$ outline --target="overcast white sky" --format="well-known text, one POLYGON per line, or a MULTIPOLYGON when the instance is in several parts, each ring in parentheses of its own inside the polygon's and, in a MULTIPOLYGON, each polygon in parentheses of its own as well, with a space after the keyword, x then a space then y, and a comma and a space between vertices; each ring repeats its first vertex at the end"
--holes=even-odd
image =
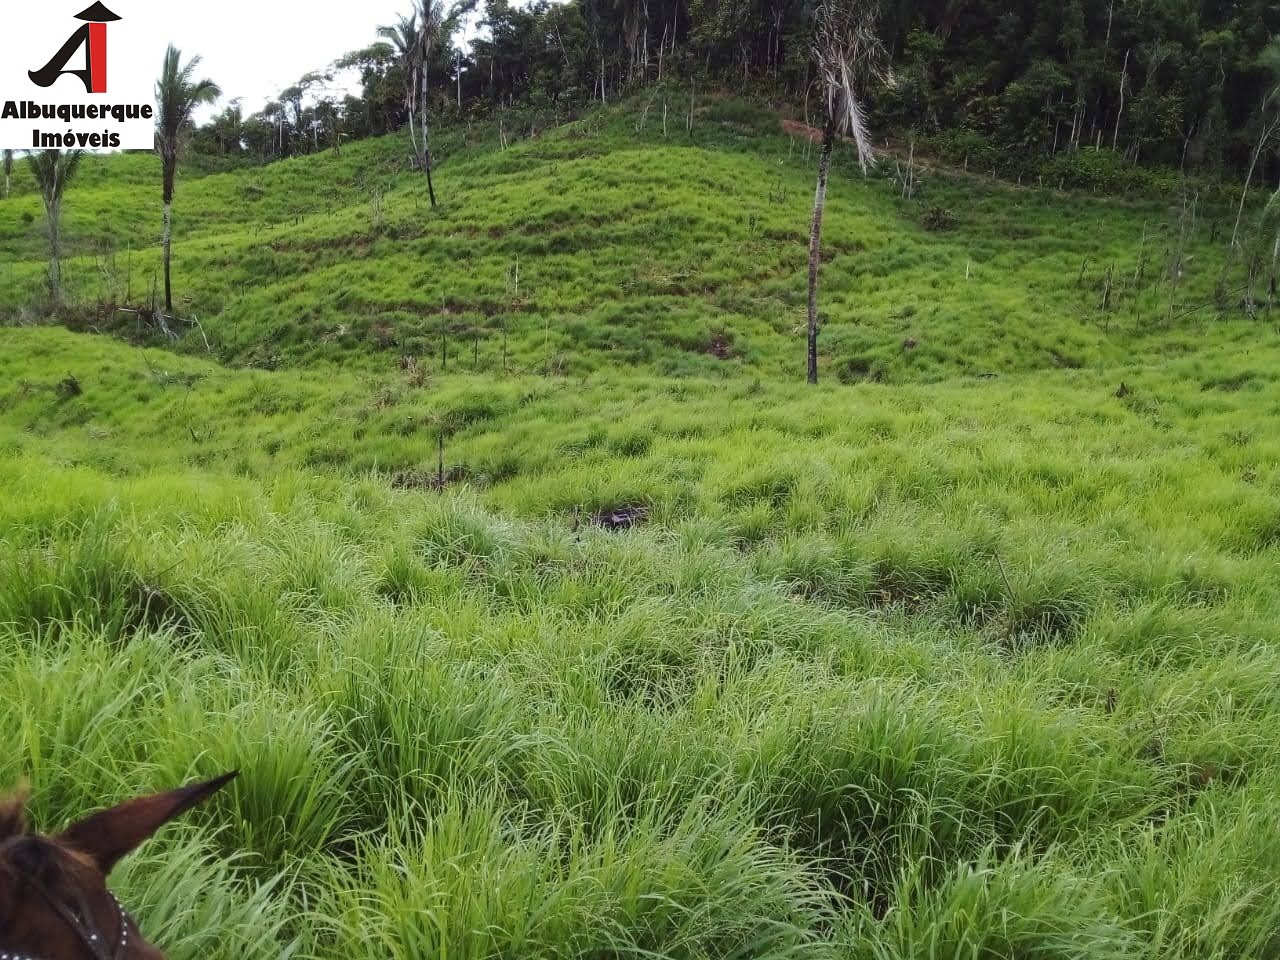
MULTIPOLYGON (((397 13, 409 11, 410 0, 220 0, 216 3, 169 0, 151 13, 172 42, 186 55, 198 53, 202 58, 201 75, 217 81, 225 93, 218 107, 242 97, 246 114, 257 111, 268 100, 308 71, 321 68, 344 53, 375 41, 377 26, 392 22, 397 13)), ((108 4, 120 14, 139 0, 115 0, 108 4)), ((157 68, 164 50, 159 50, 156 57, 157 68)))
MULTIPOLYGON (((207 77, 220 84, 224 95, 214 107, 204 109, 196 119, 201 123, 235 99, 241 99, 246 114, 255 112, 308 71, 323 69, 345 53, 376 41, 378 28, 411 9, 412 0, 203 0, 102 0, 122 22, 108 23, 108 99, 118 103, 150 103, 167 44, 172 43, 182 51, 184 61, 197 54, 202 58, 196 77, 207 77)), ((0 99, 39 97, 50 103, 77 103, 91 99, 78 78, 61 77, 42 92, 29 80, 28 71, 41 68, 83 24, 77 18, 94 0, 32 0, 8 8, 0 39, 0 99)), ((31 138, 30 124, 18 122, 13 147, 25 146, 31 138)), ((348 76, 348 88, 358 87, 358 77, 348 76)), ((77 59, 67 67, 83 67, 84 59, 77 59)), ((87 44, 74 56, 87 58, 87 44)), ((142 138, 149 142, 149 130, 143 130, 142 138)))
MULTIPOLYGON (((240 97, 246 114, 254 112, 307 72, 322 69, 342 55, 377 41, 377 28, 412 10, 412 0, 207 0, 102 0, 124 22, 110 25, 110 88, 113 95, 148 99, 168 42, 178 46, 185 60, 195 54, 203 58, 198 75, 218 82, 224 93, 217 109, 240 97)), ((6 11, 6 32, 13 48, 0 68, 0 77, 15 96, 27 95, 26 70, 37 69, 81 23, 74 17, 94 0, 33 0, 6 11)), ((471 35, 477 15, 463 29, 471 35)), ((206 110, 201 121, 215 111, 206 110)))

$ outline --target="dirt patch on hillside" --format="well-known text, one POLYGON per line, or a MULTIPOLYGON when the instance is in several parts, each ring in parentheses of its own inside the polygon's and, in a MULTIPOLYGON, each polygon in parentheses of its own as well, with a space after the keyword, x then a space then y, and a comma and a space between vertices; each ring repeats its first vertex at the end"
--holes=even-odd
POLYGON ((784 118, 781 122, 783 130, 789 134, 802 137, 816 143, 820 143, 822 139, 822 131, 814 127, 805 124, 801 122, 784 118))

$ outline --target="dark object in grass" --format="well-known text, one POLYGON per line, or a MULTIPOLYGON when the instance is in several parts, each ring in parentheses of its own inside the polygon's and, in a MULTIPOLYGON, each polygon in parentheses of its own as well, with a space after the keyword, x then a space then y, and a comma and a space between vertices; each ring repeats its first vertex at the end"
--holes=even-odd
POLYGON ((402 491, 440 489, 440 477, 434 472, 410 470, 396 473, 390 479, 389 484, 392 489, 402 491))
POLYGON ((592 522, 603 529, 611 531, 621 531, 630 530, 642 525, 650 520, 651 510, 647 505, 639 504, 612 507, 604 509, 593 515, 592 522))
POLYGON ((470 476, 468 468, 464 465, 455 465, 444 470, 442 475, 438 469, 426 470, 408 470, 396 472, 389 477, 388 482, 392 489, 402 491, 427 490, 440 491, 450 486, 465 482, 470 476))
POLYGON ((1132 391, 1123 381, 1114 395, 1117 399, 1123 400, 1131 395, 1132 391))
POLYGON ((907 338, 903 343, 903 351, 914 351, 919 345, 918 341, 914 338, 907 338))
POLYGON ((83 389, 78 380, 74 375, 70 375, 58 384, 57 393, 60 398, 65 400, 77 397, 83 395, 83 389))
POLYGON ((926 211, 922 220, 922 224, 926 230, 933 232, 941 232, 949 230, 955 226, 956 222, 955 214, 947 208, 935 204, 926 211))

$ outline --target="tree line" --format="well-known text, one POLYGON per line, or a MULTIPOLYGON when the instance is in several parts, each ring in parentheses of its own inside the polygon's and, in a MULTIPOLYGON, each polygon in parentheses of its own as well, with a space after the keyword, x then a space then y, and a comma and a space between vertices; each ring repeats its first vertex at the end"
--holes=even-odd
MULTIPOLYGON (((343 57, 334 68, 359 68, 363 93, 346 95, 341 105, 328 95, 334 73, 310 73, 260 113, 245 119, 237 102, 194 131, 193 112, 222 95, 215 82, 195 79, 200 57, 187 60, 170 45, 156 85, 156 151, 161 156, 165 309, 151 308, 162 325, 174 316, 170 272, 172 207, 180 152, 190 144, 215 153, 282 157, 408 126, 415 164, 425 175, 432 208, 437 205, 430 137, 433 116, 482 113, 528 103, 566 112, 671 77, 759 84, 763 90, 802 99, 821 141, 810 238, 808 285, 808 380, 818 382, 819 295, 822 225, 830 163, 840 136, 848 137, 864 170, 875 159, 871 131, 883 124, 938 136, 959 135, 1021 155, 1104 149, 1127 156, 1222 172, 1239 167, 1246 180, 1230 245, 1235 248, 1250 183, 1275 165, 1280 131, 1280 38, 1268 31, 1268 19, 1280 19, 1280 7, 1244 0, 1203 20, 1227 27, 1203 32, 1195 0, 1068 0, 1060 4, 1003 9, 975 0, 889 5, 870 0, 575 0, 516 9, 505 0, 485 0, 481 34, 464 54, 458 34, 479 0, 414 0, 409 12, 379 30, 379 42, 343 57), (1170 62, 1183 68, 1166 82, 1159 72, 1170 62), (1142 45, 1154 22, 1170 29, 1142 45), (1113 56, 1124 47, 1119 74, 1112 76, 1113 56), (1177 10, 1190 20, 1161 19, 1177 10)), ((61 205, 82 155, 52 150, 32 152, 27 159, 45 203, 50 247, 49 285, 53 306, 61 305, 61 205)), ((1263 234, 1276 236, 1272 260, 1280 258, 1279 190, 1264 213, 1263 234)), ((4 192, 8 193, 13 153, 3 156, 4 192)))
MULTIPOLYGON (((1272 0, 1237 0, 1230 4, 1193 0, 907 0, 881 5, 876 23, 887 67, 866 95, 872 126, 939 141, 988 160, 1016 161, 1091 148, 1111 150, 1131 163, 1168 166, 1203 174, 1243 178, 1250 166, 1269 179, 1280 170, 1273 150, 1280 105, 1280 6, 1272 0)), ((813 43, 823 5, 817 0, 573 0, 516 6, 507 0, 467 0, 447 9, 440 0, 416 3, 413 17, 427 44, 418 57, 401 21, 383 31, 381 39, 305 76, 257 113, 246 116, 238 103, 228 107, 196 135, 199 151, 272 159, 339 145, 344 140, 388 133, 406 126, 412 114, 484 116, 516 106, 532 106, 562 117, 660 80, 750 88, 803 109, 822 82, 813 43), (334 79, 345 69, 358 75, 358 93, 342 91, 334 79), (469 21, 476 30, 469 43, 461 27, 469 21), (406 81, 419 89, 406 98, 406 81)))

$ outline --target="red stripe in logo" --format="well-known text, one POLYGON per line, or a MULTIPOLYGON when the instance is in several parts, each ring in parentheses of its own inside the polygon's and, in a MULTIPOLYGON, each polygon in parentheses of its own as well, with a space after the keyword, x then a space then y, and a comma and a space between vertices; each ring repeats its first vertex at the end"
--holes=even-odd
POLYGON ((89 23, 90 43, 89 62, 91 74, 92 93, 107 93, 107 23, 89 23))

